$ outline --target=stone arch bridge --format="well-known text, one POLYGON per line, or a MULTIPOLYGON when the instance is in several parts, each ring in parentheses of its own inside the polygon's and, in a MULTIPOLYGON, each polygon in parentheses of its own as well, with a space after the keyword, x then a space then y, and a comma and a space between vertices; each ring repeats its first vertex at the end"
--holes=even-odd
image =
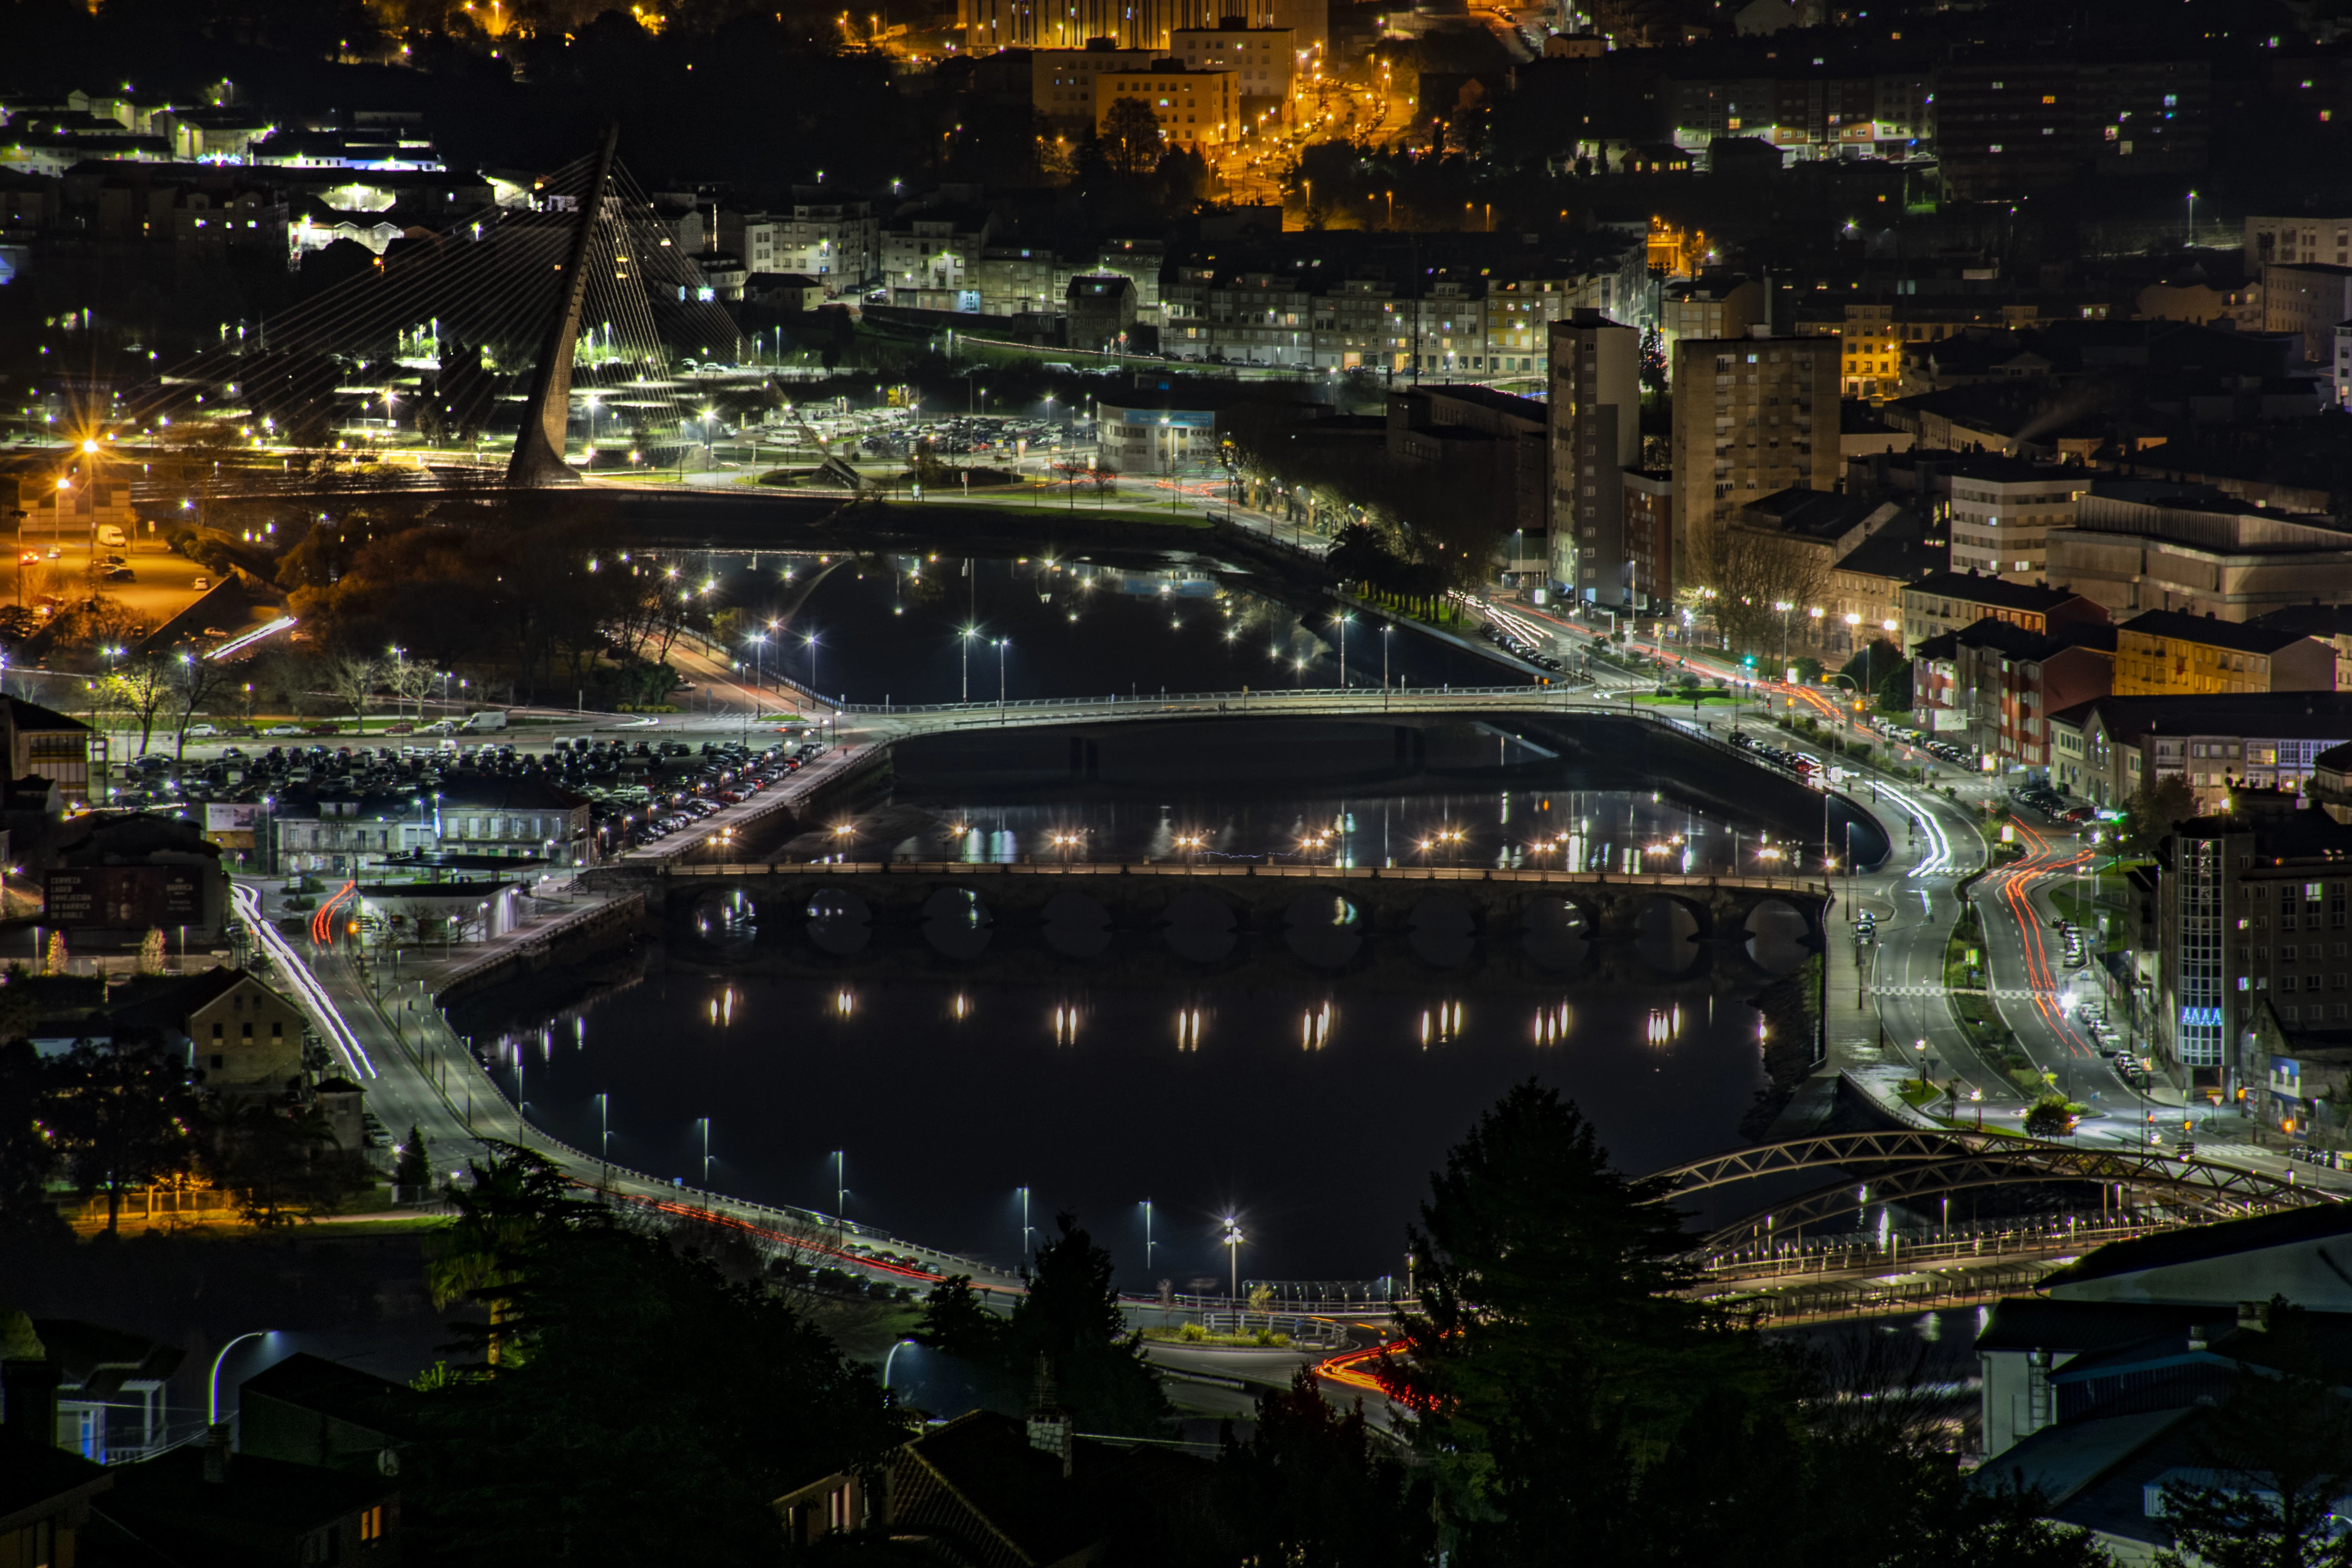
POLYGON ((667 920, 683 920, 709 895, 740 890, 755 901, 793 907, 828 890, 855 894, 879 921, 911 921, 939 892, 968 892, 982 900, 996 921, 1017 925, 1043 921, 1046 905, 1065 893, 1080 892, 1104 907, 1117 929, 1149 929, 1165 922, 1171 900, 1186 892, 1202 891, 1232 911, 1237 931, 1247 933, 1280 932, 1301 899, 1324 892, 1346 902, 1369 935, 1398 934, 1410 931, 1417 908, 1434 892, 1449 895, 1468 910, 1475 936, 1488 940, 1519 932, 1535 903, 1557 899, 1574 910, 1588 942, 1633 942, 1644 913, 1661 899, 1689 915, 1698 943, 1746 940, 1752 917, 1768 905, 1786 906, 1802 918, 1808 945, 1821 942, 1828 894, 1823 883, 1792 879, 1666 874, 1640 876, 1524 868, 1329 867, 1303 865, 1195 865, 1175 862, 1033 864, 887 861, 663 866, 657 873, 656 910, 667 920))

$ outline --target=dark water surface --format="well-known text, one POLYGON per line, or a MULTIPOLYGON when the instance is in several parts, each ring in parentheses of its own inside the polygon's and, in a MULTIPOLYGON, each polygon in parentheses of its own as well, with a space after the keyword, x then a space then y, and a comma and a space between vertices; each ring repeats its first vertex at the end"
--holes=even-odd
MULTIPOLYGON (((740 658, 853 702, 910 704, 997 700, 1001 689, 1009 700, 1216 690, 1335 688, 1340 684, 1340 630, 1328 609, 1302 612, 1238 576, 1192 566, 1117 567, 1049 558, 1042 533, 1039 555, 1024 560, 961 559, 951 554, 863 557, 737 553, 712 557, 710 582, 745 617, 740 658)), ((1360 617, 1346 631, 1346 686, 1379 689, 1385 673, 1392 687, 1517 684, 1526 678, 1498 662, 1407 629, 1387 633, 1360 617)))

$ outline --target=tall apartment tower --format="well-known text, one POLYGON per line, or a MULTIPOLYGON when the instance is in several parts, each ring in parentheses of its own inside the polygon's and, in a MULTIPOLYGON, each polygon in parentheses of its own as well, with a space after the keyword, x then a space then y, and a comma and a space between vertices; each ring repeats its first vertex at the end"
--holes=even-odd
POLYGON ((1549 576, 1577 600, 1617 607, 1627 602, 1629 591, 1623 473, 1640 460, 1639 331, 1609 321, 1594 308, 1578 308, 1549 328, 1549 416, 1550 449, 1549 576))
POLYGON ((1749 501, 1790 487, 1835 489, 1841 468, 1838 338, 1685 339, 1674 346, 1672 458, 1675 508, 1674 581, 1677 588, 1707 586, 1715 547, 1728 519, 1749 501))

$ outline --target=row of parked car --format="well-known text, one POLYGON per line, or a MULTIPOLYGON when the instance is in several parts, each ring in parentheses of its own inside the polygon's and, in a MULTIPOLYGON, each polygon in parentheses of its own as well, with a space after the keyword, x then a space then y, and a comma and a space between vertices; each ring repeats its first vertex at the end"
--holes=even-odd
POLYGON ((814 759, 826 748, 813 741, 789 750, 780 743, 757 752, 740 743, 706 744, 703 751, 714 763, 681 787, 646 804, 615 798, 619 791, 597 791, 595 811, 622 847, 654 842, 692 828, 728 807, 752 797, 814 759))
POLYGON ((1480 635, 1519 658, 1550 670, 1560 671, 1564 669, 1563 662, 1540 647, 1534 642, 1511 631, 1508 627, 1491 622, 1480 626, 1480 635))
POLYGON ((2011 791, 2011 797, 2014 802, 2035 809, 2054 822, 2068 824, 2078 824, 2094 820, 2098 814, 2089 805, 2068 805, 2063 797, 2052 786, 2039 783, 2027 784, 2011 791))
POLYGON ((1735 731, 1731 737, 1732 742, 1762 760, 1790 773, 1808 784, 1817 783, 1822 775, 1823 765, 1820 759, 1808 754, 1780 747, 1741 731, 1735 731))

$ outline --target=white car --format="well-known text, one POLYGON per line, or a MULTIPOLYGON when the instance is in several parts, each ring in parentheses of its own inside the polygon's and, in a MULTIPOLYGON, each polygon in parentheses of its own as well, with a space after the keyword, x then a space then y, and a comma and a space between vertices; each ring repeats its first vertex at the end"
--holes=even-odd
POLYGON ((308 732, 306 726, 299 723, 289 722, 269 727, 264 731, 265 734, 274 736, 299 736, 308 732))
POLYGON ((189 739, 205 739, 215 737, 224 732, 216 726, 208 722, 190 725, 184 732, 189 739))

